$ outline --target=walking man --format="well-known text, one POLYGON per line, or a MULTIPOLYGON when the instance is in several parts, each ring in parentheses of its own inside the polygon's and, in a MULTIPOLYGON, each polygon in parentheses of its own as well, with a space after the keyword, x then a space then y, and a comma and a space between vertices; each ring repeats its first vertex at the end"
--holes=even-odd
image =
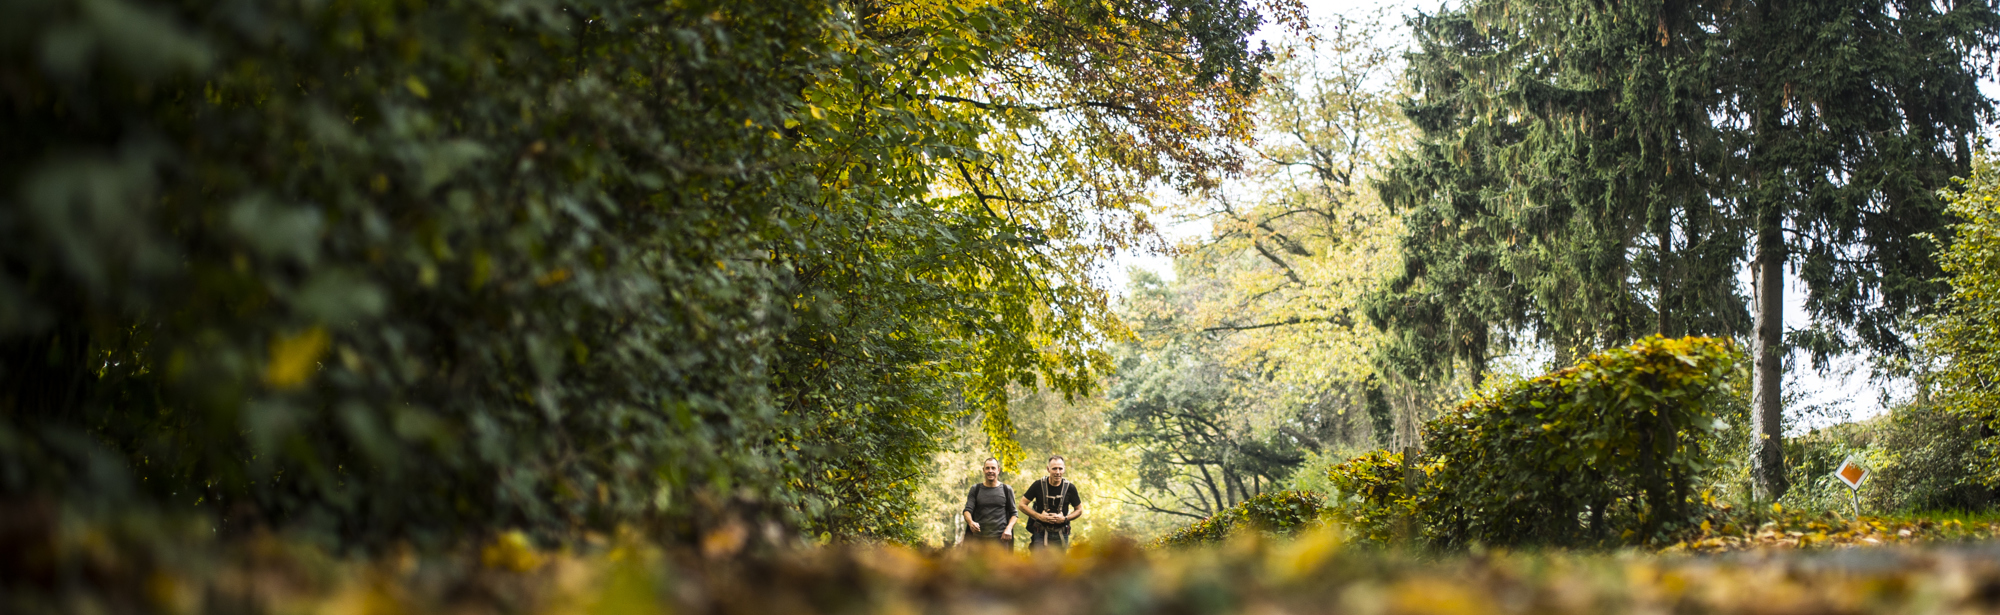
POLYGON ((1013 546, 1013 531, 1016 518, 1014 507, 1010 505, 1014 499, 1011 487, 999 482, 999 466, 996 458, 987 458, 983 465, 983 483, 974 485, 969 491, 962 515, 966 523, 965 542, 986 541, 1011 551, 1013 546))
POLYGON ((1069 545, 1070 522, 1084 513, 1080 496, 1074 484, 1065 480, 1065 460, 1059 455, 1049 457, 1047 469, 1048 478, 1031 484, 1017 503, 1020 510, 1029 516, 1030 548, 1056 547, 1066 552, 1069 545))

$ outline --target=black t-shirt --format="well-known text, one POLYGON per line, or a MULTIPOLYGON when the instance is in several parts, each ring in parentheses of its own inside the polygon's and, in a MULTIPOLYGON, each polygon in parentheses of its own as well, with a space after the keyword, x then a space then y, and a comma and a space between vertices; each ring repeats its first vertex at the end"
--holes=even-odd
MULTIPOLYGON (((1066 515, 1081 504, 1081 499, 1075 484, 1071 481, 1066 480, 1059 486, 1050 486, 1047 479, 1036 481, 1024 490, 1024 496, 1029 500, 1031 508, 1039 512, 1066 515)), ((1041 524, 1058 528, 1068 528, 1068 521, 1058 524, 1041 524)))
POLYGON ((981 526, 981 534, 998 537, 1016 513, 1014 504, 1011 500, 1011 488, 1003 484, 988 488, 981 484, 974 484, 969 491, 964 510, 971 514, 973 520, 981 526))

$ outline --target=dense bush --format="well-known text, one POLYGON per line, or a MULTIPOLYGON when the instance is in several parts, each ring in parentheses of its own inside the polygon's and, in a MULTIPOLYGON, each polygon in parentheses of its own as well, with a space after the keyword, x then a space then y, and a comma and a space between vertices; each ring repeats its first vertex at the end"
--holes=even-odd
POLYGON ((1950 213, 1960 221, 1953 226, 1952 241, 1941 247, 1938 257, 1952 289, 1941 313, 1927 321, 1919 333, 1926 353, 1938 361, 1921 374, 1938 408, 1982 424, 1984 437, 1977 443, 1978 474, 1989 487, 2000 487, 2000 412, 2000 388, 1994 380, 2000 376, 2000 200, 2000 174, 1990 153, 1976 156, 1970 177, 1960 179, 1963 190, 1945 193, 1950 213))
POLYGON ((1718 462, 1706 450, 1726 425, 1711 411, 1736 366, 1734 348, 1724 339, 1654 337, 1589 356, 1574 366, 1472 399, 1425 425, 1425 456, 1436 466, 1428 478, 1422 503, 1427 540, 1445 546, 1476 542, 1494 545, 1650 540, 1688 521, 1688 501, 1696 481, 1718 462))
POLYGON ((1177 531, 1161 539, 1158 545, 1170 547, 1182 547, 1219 542, 1240 531, 1255 531, 1270 534, 1289 535, 1316 522, 1324 505, 1324 498, 1319 494, 1301 491, 1277 491, 1260 494, 1177 531))
POLYGON ((225 530, 273 522, 362 539, 449 534, 453 529, 517 525, 549 529, 596 525, 689 506, 700 484, 723 484, 773 495, 788 461, 754 444, 787 426, 768 391, 770 354, 791 315, 779 309, 788 277, 765 240, 818 190, 805 170, 767 163, 796 155, 796 143, 769 134, 798 111, 800 90, 829 65, 830 4, 686 2, 641 11, 634 2, 8 2, 0 9, 7 112, 0 123, 0 303, 0 460, 9 497, 33 492, 77 502, 131 490, 174 509, 208 508, 225 530))
POLYGON ((1888 416, 1886 429, 1879 440, 1881 466, 1876 468, 1875 485, 1864 485, 1863 494, 1871 513, 1935 511, 1975 511, 1989 509, 1994 502, 1992 489, 1981 481, 1979 469, 1986 460, 1979 452, 1978 443, 1988 435, 1986 425, 1973 417, 1941 410, 1931 404, 1913 403, 1892 408, 1888 416))
MULTIPOLYGON (((1729 424, 1715 413, 1730 407, 1725 398, 1731 384, 1740 382, 1740 356, 1726 339, 1654 337, 1584 358, 1578 365, 1529 380, 1499 384, 1424 425, 1424 458, 1407 467, 1403 454, 1379 449, 1327 469, 1327 516, 1347 526, 1353 538, 1381 545, 1410 541, 1446 548, 1486 545, 1562 545, 1648 542, 1669 537, 1698 521, 1702 512, 1690 502, 1722 463, 1713 454, 1729 424)), ((1220 515, 1177 533, 1175 539, 1198 542, 1226 534, 1229 522, 1220 515)))
POLYGON ((0 469, 0 504, 41 498, 79 507, 148 504, 209 515, 224 532, 272 524, 361 541, 442 539, 521 526, 546 537, 637 522, 686 538, 724 509, 833 535, 909 536, 908 498, 949 420, 983 409, 997 449, 1011 442, 1004 395, 1009 383, 1084 392, 1107 364, 1099 346, 1115 327, 1089 277, 1094 260, 1125 243, 1134 195, 1162 181, 1197 184, 1225 162, 1214 154, 1247 133, 1237 100, 1254 93, 1263 56, 1244 47, 1258 16, 1239 2, 1204 3, 1203 19, 1163 22, 1158 2, 1041 5, 683 0, 277 0, 31 0, 0 3, 0 469), (1024 73, 983 83, 974 76, 1008 69, 1024 73))
POLYGON ((1851 456, 1876 472, 1864 483, 1863 494, 1879 492, 1886 485, 1880 473, 1888 452, 1880 446, 1886 420, 1879 418, 1871 421, 1840 423, 1813 430, 1788 439, 1785 443, 1787 478, 1791 487, 1777 503, 1785 509, 1823 513, 1829 512, 1844 516, 1851 515, 1853 493, 1834 474, 1841 462, 1851 456))
POLYGON ((1780 502, 1785 508, 1850 515, 1854 498, 1848 487, 1833 476, 1842 460, 1852 456, 1872 470, 1860 491, 1862 514, 1903 514, 1933 511, 1980 511, 1992 506, 1992 489, 1983 484, 1978 470, 1984 461, 1977 449, 1986 428, 1976 419, 1919 402, 1898 405, 1882 416, 1820 428, 1788 440, 1785 447, 1792 489, 1780 502))
POLYGON ((1412 538, 1416 529, 1425 483, 1424 476, 1437 469, 1434 465, 1406 469, 1404 453, 1376 450, 1330 468, 1326 473, 1331 489, 1328 506, 1333 517, 1346 525, 1349 533, 1357 539, 1379 544, 1387 544, 1412 538), (1405 476, 1410 471, 1421 473, 1415 477, 1405 476), (1407 478, 1417 478, 1412 486, 1407 478))

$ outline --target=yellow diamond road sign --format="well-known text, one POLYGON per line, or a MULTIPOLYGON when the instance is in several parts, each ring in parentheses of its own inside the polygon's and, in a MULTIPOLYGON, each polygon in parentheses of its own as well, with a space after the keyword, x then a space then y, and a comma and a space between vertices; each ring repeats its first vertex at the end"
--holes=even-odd
POLYGON ((1870 473, 1868 469, 1857 463, 1853 457, 1849 455, 1836 470, 1835 475, 1851 489, 1858 489, 1861 483, 1870 473))

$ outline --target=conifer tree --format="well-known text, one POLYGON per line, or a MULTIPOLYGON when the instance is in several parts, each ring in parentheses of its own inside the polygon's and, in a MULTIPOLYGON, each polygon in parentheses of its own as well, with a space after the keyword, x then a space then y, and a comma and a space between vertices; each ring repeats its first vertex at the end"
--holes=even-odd
POLYGON ((1990 108, 1975 86, 1979 58, 1994 49, 1996 28, 1991 2, 1960 2, 1946 7, 1876 0, 1600 3, 1491 0, 1415 20, 1422 51, 1413 58, 1411 77, 1419 92, 1405 107, 1425 135, 1384 183, 1384 193, 1406 213, 1406 270, 1371 301, 1370 315, 1397 340, 1380 359, 1411 374, 1483 365, 1492 343, 1523 336, 1554 344, 1559 358, 1650 334, 1752 334, 1755 363, 1752 464, 1761 491, 1773 497, 1784 493, 1778 389, 1787 348, 1804 347, 1820 362, 1835 353, 1864 349, 1892 356, 1907 351, 1896 328, 1937 296, 1936 265, 1912 235, 1945 230, 1936 191, 1969 165, 1969 136, 1990 108), (1787 334, 1782 317, 1785 269, 1799 271, 1813 326, 1787 334), (1746 258, 1756 273, 1749 321, 1734 275, 1746 258))

